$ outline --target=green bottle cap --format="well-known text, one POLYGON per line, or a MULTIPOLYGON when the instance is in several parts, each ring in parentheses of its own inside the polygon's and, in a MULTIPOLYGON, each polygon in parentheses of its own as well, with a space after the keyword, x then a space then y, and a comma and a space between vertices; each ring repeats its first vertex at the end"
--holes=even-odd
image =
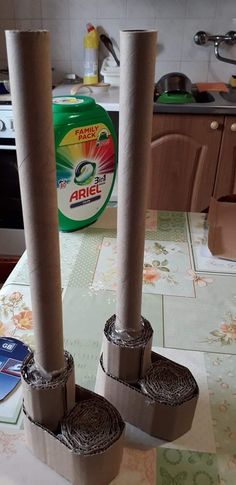
POLYGON ((53 97, 53 109, 54 113, 59 113, 66 112, 68 113, 75 110, 77 111, 79 107, 80 112, 89 110, 94 107, 96 103, 94 99, 86 96, 73 96, 67 95, 69 96, 59 96, 53 97))

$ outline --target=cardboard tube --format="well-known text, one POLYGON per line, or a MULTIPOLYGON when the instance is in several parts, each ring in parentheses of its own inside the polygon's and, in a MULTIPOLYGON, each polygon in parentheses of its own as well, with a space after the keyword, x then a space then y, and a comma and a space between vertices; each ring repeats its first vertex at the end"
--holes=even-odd
MULTIPOLYGON (((138 383, 142 377, 143 378, 151 365, 151 354, 153 330, 150 324, 146 319, 142 318, 142 331, 136 338, 132 335, 132 339, 124 341, 121 337, 120 341, 114 338, 113 328, 117 317, 114 314, 106 323, 104 331, 103 348, 103 365, 106 373, 115 378, 117 378, 129 383, 138 383)), ((115 337, 119 337, 117 333, 115 337)))
POLYGON ((145 231, 145 217, 148 174, 150 158, 150 151, 153 105, 154 79, 157 35, 157 31, 120 31, 120 101, 119 136, 118 191, 118 220, 117 224, 118 258, 118 275, 116 317, 116 330, 131 335, 141 332, 141 306, 143 262, 145 231))
POLYGON ((54 150, 54 142, 51 105, 52 91, 49 33, 46 31, 6 31, 8 62, 9 68, 17 153, 27 251, 29 266, 35 340, 35 361, 42 374, 46 375, 64 368, 61 293, 59 247, 57 213, 56 180, 54 150))
POLYGON ((60 423, 64 418, 67 413, 71 411, 75 404, 75 388, 74 365, 72 356, 67 352, 65 352, 65 369, 50 382, 43 378, 35 368, 33 354, 30 354, 23 362, 21 370, 21 380, 24 403, 24 407, 27 413, 33 421, 45 427, 55 433, 59 429, 60 423))

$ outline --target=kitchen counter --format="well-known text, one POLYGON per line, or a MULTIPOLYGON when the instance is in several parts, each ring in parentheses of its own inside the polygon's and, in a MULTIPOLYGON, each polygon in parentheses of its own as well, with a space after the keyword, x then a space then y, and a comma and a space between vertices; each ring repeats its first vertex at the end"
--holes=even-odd
MULTIPOLYGON (((114 485, 148 485, 163 484, 200 485, 235 485, 236 456, 235 451, 236 429, 235 423, 236 401, 236 306, 235 292, 236 262, 213 258, 208 250, 206 214, 186 214, 179 212, 146 211, 145 263, 151 268, 143 276, 142 312, 154 328, 154 350, 190 368, 199 385, 200 394, 192 429, 170 444, 151 437, 132 426, 127 426, 124 456, 119 476, 114 481, 114 485)), ((71 233, 60 233, 60 244, 65 348, 74 355, 76 382, 92 390, 94 386, 105 321, 115 310, 116 268, 116 209, 108 208, 96 223, 82 230, 71 233)), ((34 457, 26 448, 21 423, 21 414, 16 425, 0 425, 0 485, 24 484, 67 485, 69 483, 34 457)), ((27 257, 25 253, 0 291, 0 335, 13 335, 33 347, 34 343, 27 257)))
MULTIPOLYGON (((111 87, 106 91, 102 92, 98 94, 96 93, 90 92, 88 88, 83 88, 79 90, 78 95, 89 96, 93 97, 97 103, 104 107, 107 111, 114 112, 119 112, 119 88, 115 87, 111 87)), ((53 91, 53 95, 55 96, 70 95, 70 90, 73 85, 58 85, 53 91)))
MULTIPOLYGON (((214 101, 205 103, 174 104, 163 104, 156 102, 153 106, 153 113, 174 113, 179 114, 183 113, 202 114, 223 114, 228 115, 236 114, 236 103, 232 103, 223 98, 220 93, 216 92, 209 93, 214 97, 214 101)), ((93 97, 97 103, 110 112, 119 112, 119 88, 115 87, 110 87, 108 91, 99 93, 100 94, 89 92, 87 88, 84 88, 79 91, 79 94, 93 97)), ((63 95, 70 94, 70 85, 56 86, 53 92, 54 95, 63 95)))
POLYGON ((189 114, 205 114, 236 115, 236 102, 233 103, 223 98, 219 92, 210 92, 211 96, 213 96, 214 101, 201 103, 177 104, 162 104, 158 102, 154 103, 154 113, 171 113, 182 114, 180 113, 189 114))

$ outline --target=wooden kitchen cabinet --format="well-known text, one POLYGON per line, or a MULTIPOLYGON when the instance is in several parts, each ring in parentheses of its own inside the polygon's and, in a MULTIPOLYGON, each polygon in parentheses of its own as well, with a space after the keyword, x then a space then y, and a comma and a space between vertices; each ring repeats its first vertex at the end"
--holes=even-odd
POLYGON ((236 116, 225 116, 224 128, 220 150, 219 159, 216 177, 214 192, 214 197, 218 198, 223 196, 232 194, 236 194, 236 116))
MULTIPOLYGON (((151 161, 150 180, 148 198, 148 208, 164 210, 203 211, 209 206, 210 198, 213 193, 224 125, 224 116, 218 115, 176 114, 153 114, 153 120, 151 150, 151 161)), ((222 171, 224 163, 222 157, 222 171)))

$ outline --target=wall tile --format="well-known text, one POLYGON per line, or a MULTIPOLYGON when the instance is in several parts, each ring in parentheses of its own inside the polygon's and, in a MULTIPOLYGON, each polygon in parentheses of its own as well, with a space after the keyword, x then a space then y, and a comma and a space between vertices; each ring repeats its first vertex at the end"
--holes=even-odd
POLYGON ((182 60, 185 61, 190 61, 199 60, 205 61, 209 60, 211 51, 210 45, 203 46, 199 46, 194 43, 193 38, 197 31, 202 30, 208 32, 212 32, 212 19, 186 19, 184 29, 184 38, 183 43, 182 60))
POLYGON ((192 82, 192 83, 199 82, 206 82, 208 78, 208 61, 182 61, 180 64, 180 71, 188 76, 192 82))
POLYGON ((236 75, 236 66, 235 66, 221 62, 216 60, 217 61, 211 61, 209 65, 208 74, 208 81, 210 82, 217 81, 228 82, 232 74, 236 75))
POLYGON ((227 0, 221 1, 223 0, 217 0, 217 4, 216 17, 221 18, 230 18, 228 19, 236 18, 236 4, 235 0, 227 0))
POLYGON ((184 19, 157 19, 154 27, 158 30, 158 56, 160 60, 168 60, 172 61, 181 59, 182 51, 183 39, 184 19))
POLYGON ((3 60, 7 59, 6 45, 5 36, 5 30, 10 30, 15 28, 15 21, 10 19, 3 19, 1 20, 0 29, 0 58, 3 60))
POLYGON ((16 24, 16 28, 22 30, 34 30, 41 29, 42 27, 42 20, 40 19, 16 19, 15 24, 16 24))
POLYGON ((69 5, 68 0, 41 0, 42 12, 42 17, 45 19, 68 19, 69 17, 69 5))
POLYGON ((217 0, 187 0, 186 18, 198 18, 200 19, 203 18, 214 18, 216 13, 216 8, 217 0))
POLYGON ((216 13, 217 1, 218 0, 187 0, 187 4, 186 17, 193 18, 214 18, 216 13))
POLYGON ((156 14, 156 1, 154 0, 127 0, 127 17, 135 19, 138 18, 154 18, 156 14))
POLYGON ((69 20, 61 19, 54 20, 50 19, 44 19, 42 23, 44 28, 50 31, 51 37, 51 49, 52 61, 60 61, 65 59, 69 60, 71 59, 70 44, 70 25, 69 20))
MULTIPOLYGON (((93 22, 97 26, 99 33, 103 32, 110 35, 119 58, 119 32, 123 29, 150 29, 157 28, 158 34, 156 74, 157 79, 167 72, 181 69, 193 80, 228 80, 231 73, 236 73, 236 66, 220 62, 215 59, 213 46, 197 46, 193 41, 194 34, 200 29, 210 33, 225 33, 230 30, 236 30, 236 0, 86 0, 0 0, 0 61, 4 66, 6 55, 4 28, 32 29, 43 28, 49 29, 51 33, 52 62, 56 69, 54 76, 56 81, 63 77, 65 73, 72 70, 83 76, 83 41, 87 21, 93 22)), ((225 56, 236 59, 236 46, 222 45, 220 52, 225 56)), ((100 43, 99 52, 99 59, 100 67, 104 57, 108 55, 107 49, 100 43)))
POLYGON ((14 5, 13 0, 0 0, 0 19, 12 19, 14 16, 14 5))
MULTIPOLYGON (((70 22, 70 36, 71 54, 71 58, 73 61, 82 60, 83 58, 83 39, 86 32, 86 25, 84 21, 82 20, 72 20, 72 19, 68 22, 70 22)), ((91 23, 95 20, 91 19, 91 23)))
POLYGON ((155 81, 157 81, 164 75, 170 72, 179 72, 180 70, 180 62, 178 61, 163 61, 159 60, 158 55, 157 58, 155 69, 155 81))
POLYGON ((83 61, 76 61, 72 60, 72 72, 77 74, 81 79, 83 79, 84 69, 84 65, 83 61))
POLYGON ((97 16, 98 2, 97 0, 69 0, 69 17, 72 19, 84 19, 88 22, 92 18, 96 18, 97 16))
POLYGON ((0 69, 5 69, 7 67, 7 63, 5 58, 3 59, 0 58, 0 69))
POLYGON ((41 5, 40 0, 14 0, 14 4, 15 14, 16 19, 30 19, 41 18, 41 5))
POLYGON ((155 22, 156 24, 155 18, 147 18, 137 19, 127 18, 125 21, 125 29, 155 29, 155 22))
POLYGON ((126 16, 126 4, 127 4, 126 0, 117 0, 114 2, 109 1, 111 0, 100 0, 97 2, 98 6, 98 10, 97 15, 99 19, 106 19, 108 18, 113 19, 118 18, 122 18, 126 16))
POLYGON ((71 61, 66 59, 63 60, 59 61, 54 61, 52 66, 53 68, 52 76, 53 82, 53 84, 56 84, 61 83, 66 73, 74 72, 72 69, 71 61))
POLYGON ((186 9, 186 0, 157 0, 155 3, 155 14, 157 18, 161 17, 162 18, 183 18, 185 17, 186 9))

